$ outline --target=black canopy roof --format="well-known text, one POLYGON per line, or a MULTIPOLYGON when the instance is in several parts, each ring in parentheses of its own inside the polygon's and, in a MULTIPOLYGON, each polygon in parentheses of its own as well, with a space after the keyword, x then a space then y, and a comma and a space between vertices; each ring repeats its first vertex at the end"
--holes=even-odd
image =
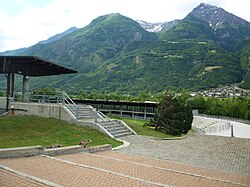
POLYGON ((38 57, 32 56, 0 56, 0 74, 7 73, 16 73, 21 75, 30 76, 42 76, 57 75, 64 74, 77 73, 77 71, 57 65, 47 60, 42 59, 38 57))

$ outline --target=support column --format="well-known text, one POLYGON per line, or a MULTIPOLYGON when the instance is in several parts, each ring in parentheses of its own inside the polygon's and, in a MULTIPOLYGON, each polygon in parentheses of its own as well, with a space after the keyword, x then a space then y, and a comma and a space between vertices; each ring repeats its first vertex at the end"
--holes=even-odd
POLYGON ((134 118, 134 106, 132 106, 132 118, 134 118))
POLYGON ((15 80, 14 82, 15 78, 15 74, 13 73, 11 73, 11 87, 10 96, 13 97, 14 97, 14 84, 15 80))
POLYGON ((23 102, 29 102, 29 77, 24 75, 23 78, 23 102))
POLYGON ((144 120, 146 120, 147 112, 147 107, 145 105, 144 112, 144 120))
POLYGON ((9 73, 6 74, 7 80, 7 86, 6 95, 7 99, 6 104, 6 112, 8 112, 10 108, 10 98, 9 100, 10 94, 10 78, 11 74, 9 73))

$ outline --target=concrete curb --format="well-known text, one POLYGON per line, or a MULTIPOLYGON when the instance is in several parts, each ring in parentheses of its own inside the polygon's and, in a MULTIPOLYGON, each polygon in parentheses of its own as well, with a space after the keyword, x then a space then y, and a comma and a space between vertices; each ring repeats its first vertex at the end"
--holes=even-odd
POLYGON ((112 149, 112 147, 110 144, 106 144, 104 145, 97 146, 91 147, 85 147, 78 145, 74 146, 70 146, 57 148, 46 149, 45 147, 41 146, 21 147, 16 148, 12 148, 0 149, 0 159, 6 158, 10 158, 27 157, 41 155, 55 156, 65 154, 70 154, 74 153, 83 152, 93 153, 103 151, 107 151, 112 149))
MULTIPOLYGON (((127 147, 130 146, 131 143, 127 141, 121 139, 117 139, 115 140, 122 141, 123 143, 123 144, 117 147, 111 149, 114 151, 116 151, 127 147)), ((185 138, 190 134, 190 130, 187 134, 181 137, 171 138, 154 138, 153 136, 153 139, 158 140, 180 140, 185 138)))
POLYGON ((156 137, 156 140, 181 140, 187 138, 188 135, 189 137, 190 131, 188 131, 188 133, 183 136, 179 137, 171 138, 163 138, 157 139, 156 137))
POLYGON ((124 142, 123 143, 123 144, 114 148, 111 149, 115 151, 128 147, 129 145, 130 147, 130 142, 120 139, 116 139, 116 140, 124 142))
POLYGON ((39 145, 36 146, 24 147, 10 148, 0 149, 0 158, 13 158, 22 157, 35 156, 40 154, 44 152, 44 147, 39 145))

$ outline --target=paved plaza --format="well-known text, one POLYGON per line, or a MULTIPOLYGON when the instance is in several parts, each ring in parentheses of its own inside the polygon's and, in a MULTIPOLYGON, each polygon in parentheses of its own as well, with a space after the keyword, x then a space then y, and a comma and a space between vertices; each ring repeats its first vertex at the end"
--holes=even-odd
POLYGON ((250 139, 236 138, 216 136, 192 134, 186 138, 179 140, 162 140, 150 137, 144 136, 132 136, 124 137, 123 139, 132 143, 129 147, 120 150, 120 152, 150 157, 160 159, 192 165, 219 170, 227 171, 250 176, 250 139))
POLYGON ((194 134, 180 140, 162 140, 144 136, 129 136, 123 139, 132 142, 129 147, 115 151, 111 151, 99 152, 94 154, 84 153, 68 154, 54 157, 41 155, 31 157, 0 159, 0 186, 53 186, 57 187, 62 186, 135 186, 250 186, 250 139, 233 138, 214 136, 198 135, 194 134))

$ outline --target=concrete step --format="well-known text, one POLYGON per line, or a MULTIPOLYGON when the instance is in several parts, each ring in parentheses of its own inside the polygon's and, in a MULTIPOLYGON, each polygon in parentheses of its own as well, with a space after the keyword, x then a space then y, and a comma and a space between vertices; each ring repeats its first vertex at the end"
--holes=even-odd
POLYGON ((71 110, 76 111, 78 110, 79 111, 92 112, 96 112, 91 108, 79 108, 77 109, 76 107, 68 106, 66 107, 71 110))
POLYGON ((117 138, 126 136, 133 135, 133 133, 129 131, 130 132, 120 133, 118 134, 117 132, 115 135, 116 139, 117 138))
POLYGON ((127 132, 131 133, 130 132, 128 129, 124 129, 120 130, 115 129, 115 133, 118 134, 129 133, 127 132))
POLYGON ((114 122, 105 123, 99 122, 104 126, 110 127, 109 126, 123 127, 123 125, 122 124, 112 123, 114 122))
POLYGON ((78 116, 78 119, 95 119, 95 117, 93 116, 78 116))
POLYGON ((126 127, 122 126, 116 127, 118 126, 113 127, 115 126, 105 126, 107 127, 103 127, 108 130, 114 130, 112 129, 119 130, 128 130, 126 127))
POLYGON ((104 121, 99 123, 109 132, 114 135, 114 132, 116 137, 122 137, 134 134, 127 128, 128 127, 122 126, 124 125, 117 121, 108 122, 110 121, 104 121))

